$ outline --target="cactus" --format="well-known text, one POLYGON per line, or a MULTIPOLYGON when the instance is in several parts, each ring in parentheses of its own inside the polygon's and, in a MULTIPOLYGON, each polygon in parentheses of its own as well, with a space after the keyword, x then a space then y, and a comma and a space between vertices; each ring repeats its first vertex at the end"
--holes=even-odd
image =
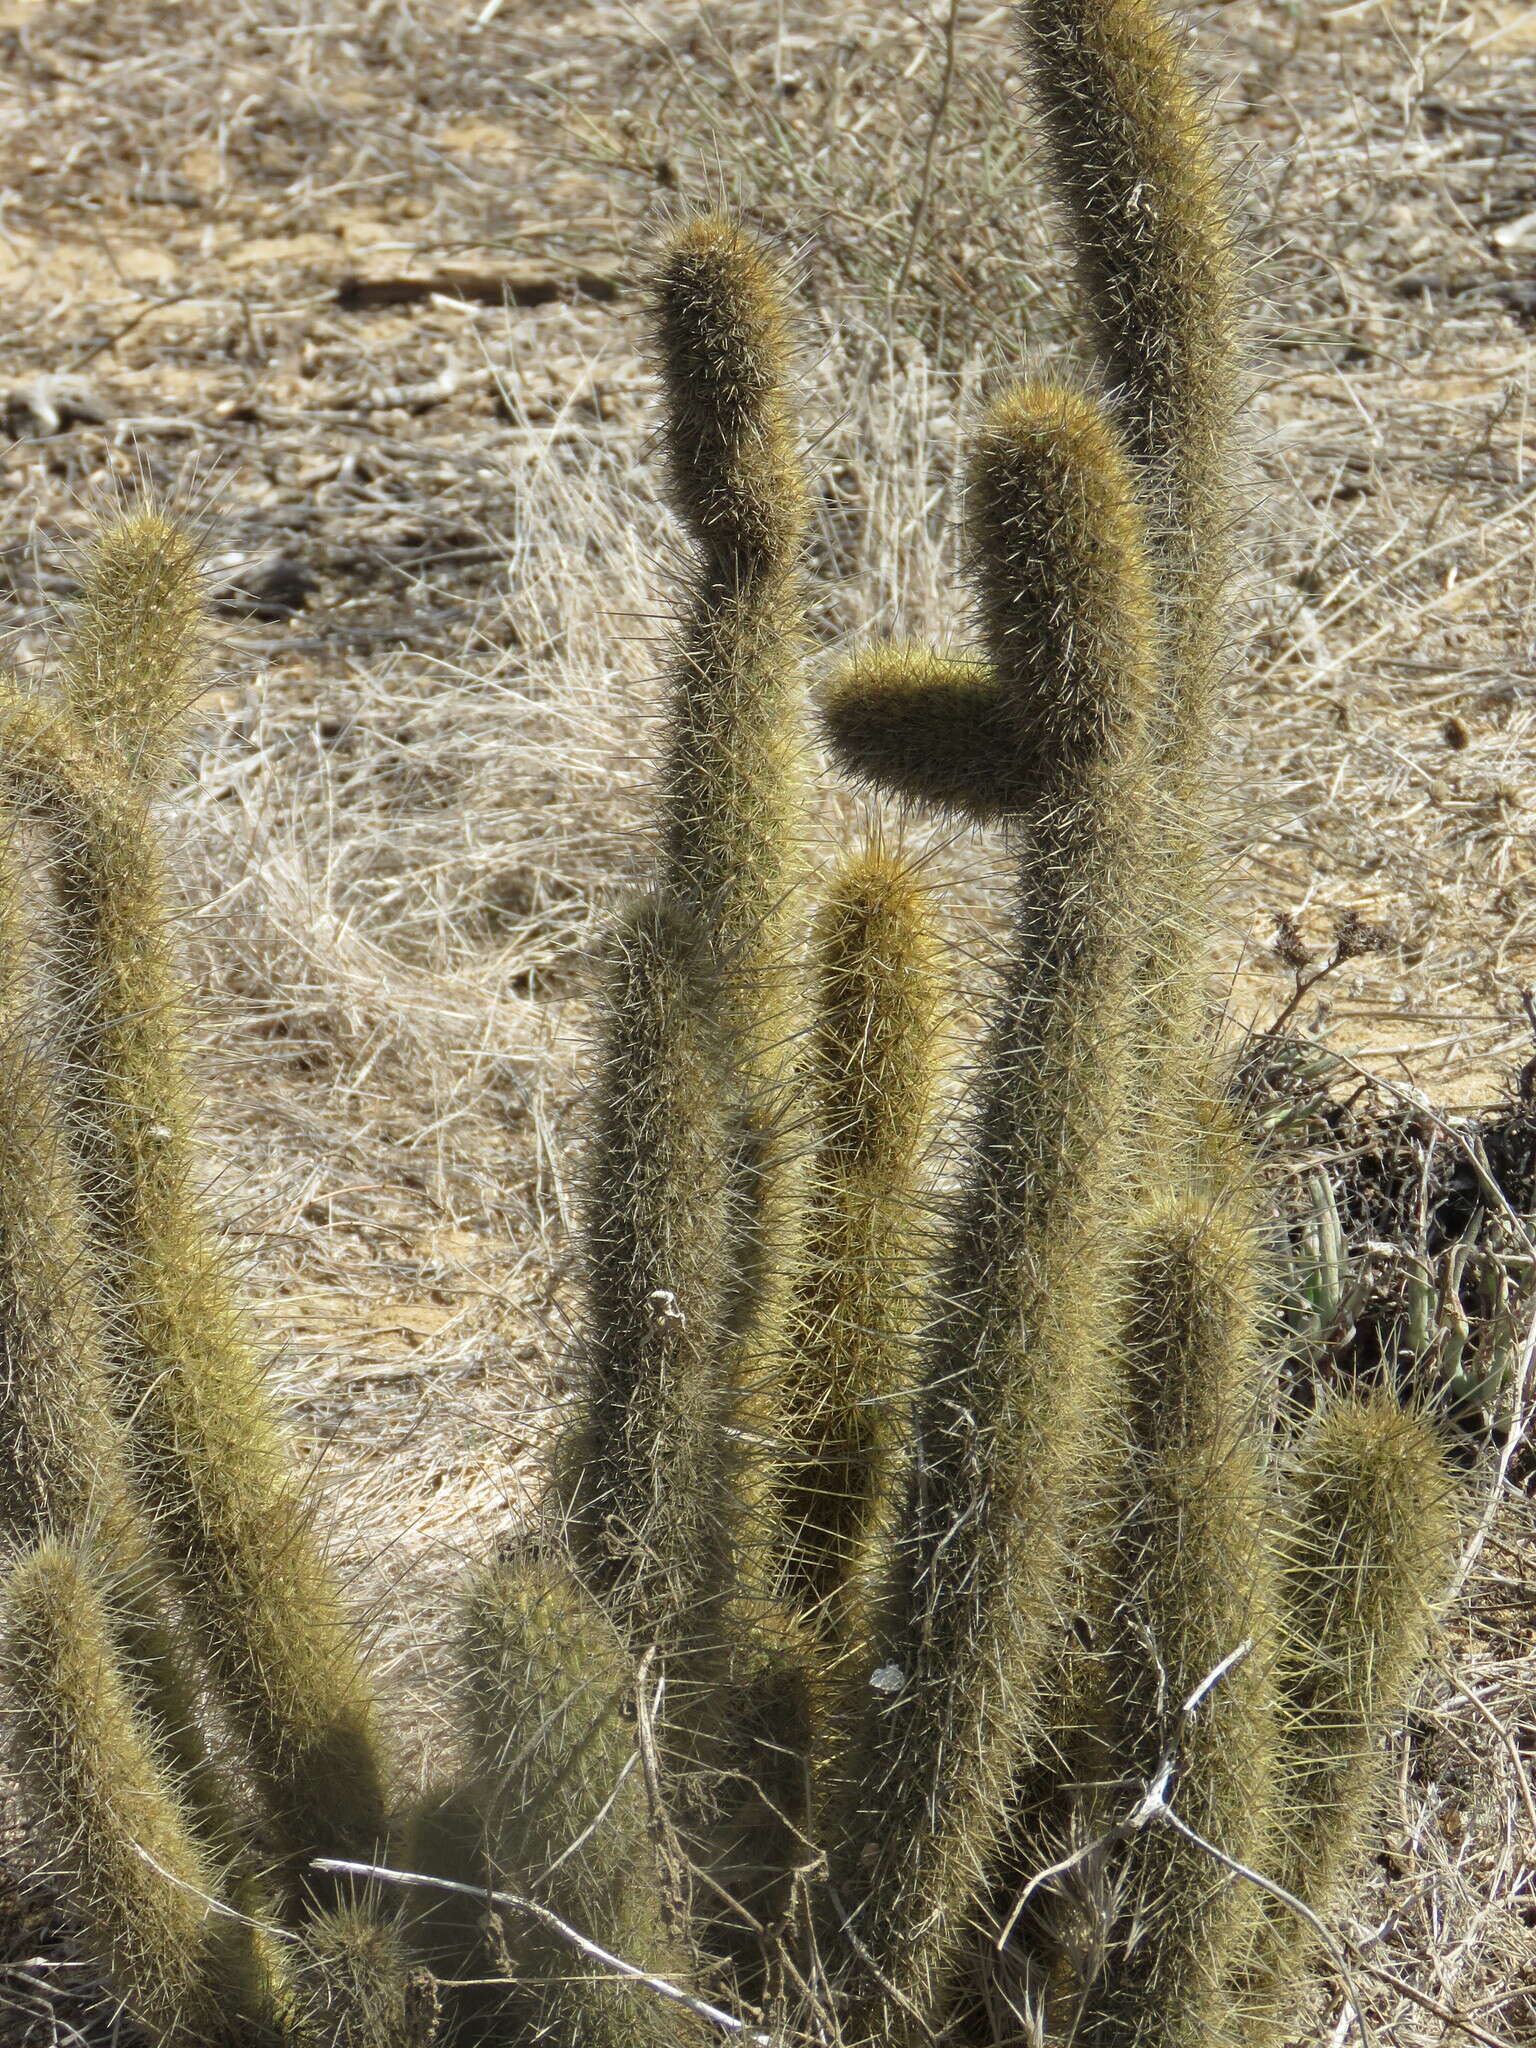
MULTIPOLYGON (((1406 1706, 1454 1553, 1457 1515, 1443 1450, 1427 1422, 1380 1396, 1344 1400, 1324 1410, 1298 1448, 1289 1478, 1282 1558, 1287 1630, 1280 1667, 1281 1709, 1288 1739, 1278 1791, 1280 1829, 1273 1876, 1316 1914, 1330 1909, 1356 1858, 1380 1783, 1383 1740, 1406 1706)), ((1282 2008, 1316 1940, 1309 1922, 1277 1902, 1269 1914, 1255 1975, 1260 1991, 1282 2008)))
POLYGON ((613 1589, 631 1633, 676 1648, 717 1630, 739 1540, 735 1395, 724 1365, 731 1301, 731 1155, 737 1136, 732 1080, 714 1000, 714 977, 695 920, 660 896, 632 910, 614 935, 615 968, 606 995, 597 1097, 585 1181, 589 1376, 564 1455, 575 1556, 597 1584, 613 1589))
POLYGON ((276 1427, 244 1320, 192 1188, 194 1109, 184 1069, 177 980, 166 939, 166 892, 143 789, 59 715, 13 692, 0 700, 4 799, 45 834, 59 913, 51 948, 63 1019, 61 1114, 78 1162, 88 1222, 102 1280, 107 1339, 139 1483, 180 1572, 181 1592, 224 1701, 247 1741, 283 1851, 373 1852, 386 1831, 383 1778, 362 1664, 310 1529, 301 1486, 276 1427))
POLYGON ((1376 1395, 1290 1415, 1266 1349, 1278 1323, 1254 1218, 1263 1199, 1241 1130, 1211 1089, 1204 1029, 1205 773, 1219 680, 1237 359, 1234 274, 1214 149, 1174 41, 1148 0, 1028 0, 1022 22, 1049 167, 1077 246, 1099 347, 1103 397, 1038 379, 998 397, 976 433, 966 512, 979 650, 938 656, 899 642, 855 654, 824 691, 822 728, 837 764, 884 794, 1007 833, 1019 879, 992 1006, 949 1163, 930 1165, 945 1045, 932 906, 909 865, 877 843, 837 864, 805 919, 802 550, 809 508, 789 410, 791 339, 779 267, 743 229, 710 217, 664 243, 653 297, 673 497, 694 546, 673 663, 650 883, 618 920, 603 983, 581 1204, 582 1366, 537 1535, 506 1542, 463 1593, 452 1694, 460 1731, 413 1802, 379 1736, 368 1663, 318 1544, 195 1180, 194 1123, 153 809, 198 680, 192 551, 158 513, 120 522, 96 549, 55 697, 0 689, 0 802, 45 855, 52 896, 34 921, 12 870, 0 868, 0 1498, 13 1546, 0 1649, 28 1815, 111 1985, 161 2048, 465 2048, 696 2043, 712 2025, 851 2048, 983 2047, 1011 2008, 1045 2048, 1214 2048, 1281 2035, 1302 2005, 1314 1950, 1279 1895, 1332 1911, 1370 1824, 1381 1740, 1409 1697, 1455 1540, 1456 1508, 1431 1422, 1376 1395))
POLYGON ((788 1313, 779 1434, 785 1448, 778 1498, 784 1580, 798 1606, 813 1616, 844 1608, 833 1634, 852 1635, 890 1512, 889 1498, 904 1436, 922 1251, 920 1166, 935 1106, 939 1022, 936 940, 929 908, 907 863, 874 846, 846 860, 831 879, 819 908, 812 948, 814 1026, 808 1062, 817 1142, 806 1194, 794 1292, 788 1313))
MULTIPOLYGON (((1240 1221, 1171 1203, 1139 1220, 1127 1283, 1123 1460, 1111 1512, 1104 1771, 1122 1809, 1169 1769, 1165 1794, 1183 1821, 1226 1856, 1263 1870, 1273 1851, 1275 1790, 1281 1746, 1276 1684, 1278 1601, 1255 1367, 1259 1312, 1255 1248, 1240 1221)), ((1244 1960, 1260 1914, 1260 1895, 1188 1839, 1163 1826, 1131 1832, 1106 1876, 1116 1912, 1098 1981, 1084 1988, 1079 2026, 1084 2041, 1212 2045, 1229 2038, 1232 1970, 1244 1960)))
MULTIPOLYGON (((655 1850, 646 1776, 636 1738, 635 1671, 617 1629, 559 1561, 527 1553, 497 1562, 472 1585, 465 1598, 462 1655, 473 1782, 480 1788, 488 1865, 500 1886, 532 1895, 579 1929, 601 1929, 605 1944, 643 1969, 685 1984, 697 1968, 669 1922, 680 1919, 681 1899, 669 1899, 655 1850)), ((595 2048, 662 2048, 698 2032, 639 1985, 605 1977, 552 1933, 535 1927, 519 1944, 516 1984, 500 2003, 504 2017, 538 2040, 552 2027, 570 2029, 595 2048)))
POLYGON ((662 253, 655 292, 655 325, 669 420, 667 443, 674 500, 698 553, 675 659, 668 747, 661 774, 661 889, 700 919, 722 979, 718 1007, 726 1037, 737 1050, 742 1082, 741 1170, 743 1185, 732 1319, 745 1347, 738 1377, 750 1378, 783 1298, 777 1281, 793 1230, 792 1142, 786 1129, 787 1048, 798 1024, 790 965, 798 916, 803 738, 797 696, 802 631, 801 550, 809 510, 786 390, 791 351, 780 276, 766 252, 730 222, 705 217, 678 230, 662 253))

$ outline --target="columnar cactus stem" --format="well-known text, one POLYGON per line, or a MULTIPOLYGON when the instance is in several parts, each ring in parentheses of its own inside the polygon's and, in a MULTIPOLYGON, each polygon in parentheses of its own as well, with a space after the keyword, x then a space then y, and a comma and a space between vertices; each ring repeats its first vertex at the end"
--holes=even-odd
POLYGON ((997 1839, 1018 1753, 1040 1721, 1039 1684, 1082 1497, 1103 1462, 1100 1452, 1131 979, 1142 936, 1140 884, 1149 801, 1145 735, 1154 685, 1151 592, 1128 469, 1111 432, 1088 401, 1049 387, 1025 387, 993 409, 974 460, 970 504, 971 548, 989 654, 1013 707, 1013 746, 1038 777, 1003 1002, 984 1053, 968 1173, 933 1293, 938 1309, 923 1351, 908 1499, 900 1517, 893 1578, 876 1619, 873 1685, 860 1734, 846 1839, 833 1878, 875 1980, 854 2023, 855 2037, 920 2038, 941 2012, 953 1956, 997 1839))
POLYGON ((1158 711, 1157 744, 1167 832, 1146 985, 1152 1025, 1152 1096, 1176 1111, 1190 1096, 1189 1049, 1202 1032, 1209 850, 1209 757, 1225 667, 1225 599, 1235 471, 1232 440, 1240 367, 1236 267, 1222 177, 1208 120, 1174 37, 1153 0, 1025 0, 1018 13, 1033 93, 1041 117, 1052 184, 1064 201, 1103 357, 1111 402, 1139 471, 1161 594, 1163 687, 1158 711))
POLYGON ((281 2001, 276 1956, 250 1921, 221 1904, 220 1872, 201 1844, 119 1667, 118 1630, 104 1605, 93 1568, 68 1546, 49 1542, 29 1552, 11 1572, 5 1594, 0 1670, 15 1717, 11 1733, 14 1760, 53 1867, 125 2006, 168 2048, 259 2048, 275 2036, 281 2001))
POLYGON ((103 1356, 101 1320, 75 1174, 61 1134, 49 1065, 24 964, 26 936, 18 882, 9 848, 0 853, 0 1360, 0 1524, 16 1544, 53 1538, 91 1546, 114 1587, 113 1616, 128 1677, 202 1826, 224 1850, 234 1839, 227 1798, 203 1741, 187 1649, 168 1623, 159 1567, 129 1485, 126 1445, 103 1356))
POLYGON ((793 1145, 787 1126, 789 1051, 799 1023, 793 969, 799 908, 802 823, 801 558, 808 508, 786 388, 791 350, 781 280, 762 246, 729 222, 704 217, 674 233, 663 253, 655 289, 655 323, 667 408, 666 440, 674 499, 699 552, 674 663, 668 751, 661 786, 662 887, 699 918, 720 971, 720 1017, 740 1067, 745 1109, 741 1166, 745 1196, 732 1323, 744 1341, 740 1377, 757 1375, 782 1298, 764 1299, 784 1269, 794 1228, 793 1145))
MULTIPOLYGON (((1381 1785, 1384 1737, 1404 1709, 1420 1666, 1434 1611, 1448 1580, 1457 1536, 1453 1484, 1440 1446, 1427 1422, 1381 1396, 1345 1400, 1325 1410, 1300 1448, 1290 1480, 1283 1560, 1287 1633, 1281 1675, 1287 1754, 1279 1791, 1281 1831, 1272 1874, 1316 1913, 1326 1914, 1351 1873, 1381 1785)), ((1256 1981, 1261 2003, 1283 2014, 1290 2008, 1297 1975, 1314 1950, 1309 1924, 1277 1901, 1269 1914, 1256 1981)))
POLYGON ((167 893, 144 790, 56 716, 11 694, 0 701, 5 793, 16 812, 46 831, 60 915, 53 950, 64 1014, 63 1113, 76 1153, 106 1300, 106 1331, 141 1494, 154 1503, 161 1538, 179 1573, 183 1599, 223 1701, 245 1739, 279 1840, 287 1852, 371 1856, 386 1832, 382 1764, 356 1638, 315 1541, 300 1482, 276 1420, 224 1261, 195 1196, 194 1112, 180 1018, 182 997, 168 941, 167 893))
POLYGON ((799 1606, 850 1636, 867 1593, 873 1542, 890 1515, 889 1497, 906 1431, 922 1245, 918 1171, 934 1105, 939 1031, 936 938, 921 889, 905 861, 877 847, 847 859, 833 876, 817 915, 811 967, 815 1012, 808 1069, 817 1148, 809 1172, 795 1289, 787 1321, 783 1388, 783 1473, 778 1490, 786 1580, 799 1606))
MULTIPOLYGON (((1271 1851, 1280 1742, 1275 1689, 1278 1605, 1256 1391, 1259 1311, 1256 1248, 1242 1223, 1182 1201, 1155 1208, 1138 1226, 1127 1278, 1124 1462, 1111 1495, 1104 1767, 1118 1821, 1166 1771, 1165 1796, 1184 1823, 1230 1858, 1263 1869, 1271 1851)), ((1085 1993, 1077 2024, 1082 2039, 1098 2048, 1209 2048, 1230 2038, 1232 1969, 1244 1961, 1261 1912, 1258 1892, 1170 1827, 1155 1824, 1132 1832, 1112 1857, 1106 1880, 1114 1909, 1104 1967, 1085 1993)))

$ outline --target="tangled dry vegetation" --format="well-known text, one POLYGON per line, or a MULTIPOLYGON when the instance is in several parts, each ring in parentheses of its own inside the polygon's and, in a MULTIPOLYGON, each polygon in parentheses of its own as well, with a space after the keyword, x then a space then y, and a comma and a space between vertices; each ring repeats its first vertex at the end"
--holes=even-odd
MULTIPOLYGON (((953 431, 996 375, 1057 334, 1065 302, 1013 104, 1005 8, 734 1, 720 8, 324 0, 234 5, 0 4, 5 477, 13 512, 0 555, 13 657, 35 660, 103 500, 148 485, 197 520, 221 622, 221 669, 174 814, 210 1092, 211 1173, 278 1347, 275 1374, 403 1694, 462 1552, 520 1514, 566 1373, 567 1199, 593 931, 634 868, 673 524, 660 499, 634 277, 651 228, 694 199, 723 197, 798 253, 812 311, 803 384, 816 450, 818 638, 944 632, 955 549, 953 431)), ((1275 1019, 1350 912, 1387 933, 1304 995, 1292 1025, 1368 1069, 1454 1155, 1458 1112, 1486 1108, 1533 1049, 1520 991, 1536 977, 1536 871, 1529 818, 1536 466, 1525 454, 1536 269, 1536 13, 1517 5, 1238 0, 1193 10, 1236 151, 1256 268, 1257 418, 1244 658, 1234 679, 1224 919, 1234 1033, 1275 1019)), ((1536 2023, 1536 1693, 1528 1504, 1508 1487, 1402 1754, 1390 1842, 1350 1930, 1376 2048, 1527 2039, 1536 2023)), ((0 1915, 0 2042, 76 2040, 91 1990, 42 1904, 0 1915)), ((933 835, 931 858, 964 883, 956 957, 972 952, 988 922, 987 855, 933 835)))

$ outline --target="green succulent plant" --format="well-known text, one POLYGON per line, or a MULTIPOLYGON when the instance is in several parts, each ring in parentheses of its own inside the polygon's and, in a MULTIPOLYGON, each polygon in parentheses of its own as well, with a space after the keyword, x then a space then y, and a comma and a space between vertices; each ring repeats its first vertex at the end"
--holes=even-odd
MULTIPOLYGON (((17 1770, 39 1851, 118 1998, 161 2048, 512 2048, 688 2044, 724 2029, 776 2044, 1221 2048, 1284 2034, 1371 1824, 1381 1742, 1410 1695, 1456 1542, 1455 1494, 1431 1418, 1378 1391, 1291 1415, 1278 1397, 1262 1185, 1211 1053, 1206 1006, 1207 767, 1223 672, 1239 297, 1217 150, 1175 37, 1151 0, 1029 0, 1019 15, 1050 176, 1079 256, 1099 382, 1025 381, 998 396, 974 429, 965 524, 975 653, 868 648, 829 679, 818 715, 834 763, 883 795, 1005 833, 1017 880, 948 1171, 932 1165, 947 1053, 938 903, 892 839, 854 849, 818 882, 807 855, 806 494, 791 403, 793 329, 779 265, 741 226, 705 217, 668 235, 652 296, 673 499, 694 551, 676 633, 649 886, 617 916, 601 993, 581 1204, 582 1368, 539 1523, 470 1578, 446 1672, 462 1748, 430 1796, 409 1798, 382 1731, 366 1659, 261 1382, 259 1355, 193 1183, 193 1120, 153 812, 195 684, 199 609, 192 551, 158 514, 122 521, 98 543, 56 692, 0 691, 0 804, 49 880, 43 944, 12 869, 0 870, 0 1344, 0 1496, 11 1540, 0 1647, 17 1770)), ((1338 1215, 1318 1193, 1296 1316, 1335 1314, 1349 1283, 1338 1215)))

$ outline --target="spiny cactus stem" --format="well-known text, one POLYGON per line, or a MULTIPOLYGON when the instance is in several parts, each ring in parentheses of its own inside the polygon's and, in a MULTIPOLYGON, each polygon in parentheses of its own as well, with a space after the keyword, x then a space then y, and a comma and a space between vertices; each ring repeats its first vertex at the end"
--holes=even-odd
MULTIPOLYGON (((786 1133, 790 1055, 801 1025, 793 968, 800 904, 804 740, 801 713, 802 549, 809 509, 787 392, 791 342, 778 267, 760 243, 731 223, 706 216, 676 231, 662 251, 654 286, 654 329, 666 400, 665 437, 675 503, 698 549, 674 661, 666 757, 660 774, 661 886, 701 922, 719 974, 717 1009, 741 1074, 743 1122, 738 1169, 741 1195, 731 1325, 740 1343, 733 1374, 744 1389, 760 1378, 784 1304, 778 1280, 789 1255, 795 1221, 794 1145, 786 1133)), ((750 1433, 764 1436, 771 1420, 765 1412, 750 1433)))
POLYGON ((920 1249, 918 1167, 933 1108, 938 1066, 936 938, 921 889, 906 862, 876 846, 846 860, 831 880, 816 921, 813 951, 816 1010, 808 1064, 818 1147, 809 1169, 795 1292, 787 1320, 783 1396, 784 1475, 779 1490, 786 1578, 801 1602, 846 1641, 856 1632, 875 1537, 889 1512, 889 1492, 907 1416, 902 1390, 911 1362, 920 1249))
POLYGON ((65 653, 62 676, 66 705, 80 729, 152 789, 157 786, 172 761, 197 684, 196 667, 205 629, 196 554, 190 537, 173 521, 155 510, 140 510, 109 525, 89 552, 73 638, 65 653))
POLYGON ((1018 16, 1033 93, 1042 118, 1050 177, 1065 204, 1099 336, 1116 412, 1138 466, 1162 596, 1162 689, 1156 739, 1166 819, 1143 978, 1147 1039, 1146 1094, 1155 1114, 1166 1116, 1156 1143, 1178 1136, 1201 1086, 1191 1048, 1203 1035, 1210 860, 1210 756, 1224 671, 1225 604, 1235 473, 1233 439, 1240 361, 1235 260, 1222 176, 1209 123, 1174 36, 1154 0, 1024 0, 1018 16))
POLYGON ((733 1583, 741 1509, 732 1481, 740 1466, 735 1398, 723 1361, 730 1289, 732 1113, 731 1071, 716 1014, 714 973, 697 923, 660 895, 635 905, 616 933, 601 1030, 593 1131, 583 1189, 585 1271, 589 1310, 588 1376, 584 1395, 560 1455, 572 1537, 583 1571, 616 1600, 636 1641, 674 1651, 717 1639, 733 1583))
POLYGON ((47 834, 60 917, 53 953, 63 997, 65 1123, 74 1145, 106 1295, 112 1361, 141 1493, 154 1502, 167 1555, 176 1561, 186 1608, 223 1698, 246 1740, 277 1830, 289 1849, 375 1847, 385 1831, 383 1768, 356 1642, 312 1533, 300 1483, 279 1429, 227 1270, 194 1194, 193 1104, 180 1019, 182 998, 167 936, 167 894, 144 791, 70 729, 35 704, 13 696, 0 700, 6 796, 47 834))
POLYGON ((162 1575, 129 1486, 126 1440, 113 1406, 93 1270, 74 1170, 65 1148, 26 964, 26 930, 11 848, 0 849, 0 1319, 6 1367, 0 1379, 0 1520, 15 1543, 51 1538, 88 1545, 115 1589, 112 1617, 131 1681, 209 1841, 226 1854, 235 1842, 227 1792, 211 1762, 199 1725, 196 1691, 185 1650, 167 1620, 162 1575))
MULTIPOLYGON (((1229 1860, 1262 1866, 1272 1845, 1279 1741, 1275 1680, 1279 1627, 1269 1503, 1253 1409, 1258 1318, 1256 1245, 1240 1221, 1185 1201, 1161 1204, 1139 1222, 1128 1271, 1124 1387, 1125 1449, 1113 1484, 1106 1659, 1105 1773, 1121 1785, 1171 1786, 1182 1822, 1229 1860)), ((1102 1969, 1083 1993, 1079 2026, 1095 2048, 1201 2048, 1226 2038, 1232 1979, 1261 1916, 1258 1891, 1234 1883, 1204 1848, 1169 1828, 1132 1828, 1114 1863, 1119 1915, 1102 1969)))

